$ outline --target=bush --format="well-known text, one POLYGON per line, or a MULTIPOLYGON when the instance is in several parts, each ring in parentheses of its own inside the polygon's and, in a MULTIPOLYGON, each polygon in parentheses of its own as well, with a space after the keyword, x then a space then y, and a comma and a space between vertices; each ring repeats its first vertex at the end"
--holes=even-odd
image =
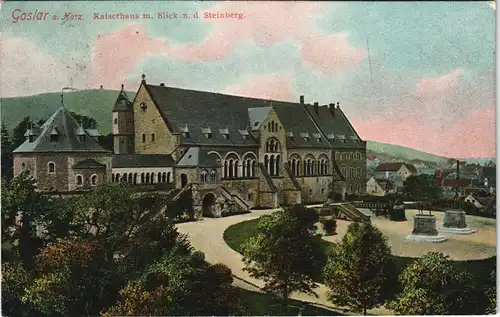
POLYGON ((325 235, 334 235, 336 232, 337 225, 337 221, 334 219, 324 219, 320 220, 320 222, 323 226, 324 232, 325 230, 325 235))

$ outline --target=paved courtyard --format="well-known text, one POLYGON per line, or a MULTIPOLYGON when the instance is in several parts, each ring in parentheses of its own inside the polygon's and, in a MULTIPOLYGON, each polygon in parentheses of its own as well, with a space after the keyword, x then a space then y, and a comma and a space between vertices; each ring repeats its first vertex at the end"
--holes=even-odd
MULTIPOLYGON (((467 216, 468 226, 478 230, 475 234, 463 236, 446 234, 449 240, 439 244, 422 244, 406 241, 402 238, 411 233, 412 227, 412 216, 418 212, 415 210, 407 210, 406 214, 409 221, 403 222, 395 222, 382 218, 372 217, 372 222, 385 233, 394 254, 404 256, 418 257, 429 251, 438 251, 449 255, 455 260, 478 259, 486 258, 496 254, 496 220, 471 216, 467 216)), ((223 263, 231 269, 235 277, 235 285, 241 287, 256 291, 263 286, 263 282, 249 276, 247 272, 243 271, 244 265, 242 261, 242 256, 227 245, 223 238, 224 231, 230 226, 237 223, 258 218, 263 215, 271 213, 276 210, 264 210, 250 212, 252 213, 215 219, 207 218, 201 221, 182 223, 177 225, 179 232, 188 234, 193 247, 205 253, 206 260, 211 263, 223 263)), ((325 307, 332 307, 326 297, 327 288, 320 283, 316 291, 318 297, 302 294, 293 294, 291 298, 318 304, 325 307)), ((324 238, 330 241, 339 241, 345 233, 350 222, 338 220, 338 235, 324 238)), ((391 315, 385 308, 370 310, 370 314, 385 315, 391 315)), ((442 224, 444 213, 434 212, 437 218, 438 229, 442 224)))
MULTIPOLYGON (((405 240, 404 237, 410 234, 413 228, 413 216, 419 212, 416 210, 406 210, 406 216, 408 221, 400 222, 391 221, 385 218, 379 217, 372 217, 372 223, 382 231, 387 238, 393 254, 404 257, 420 257, 429 251, 441 252, 449 256, 456 261, 483 259, 496 255, 496 219, 492 219, 467 215, 466 219, 468 227, 476 229, 476 233, 469 235, 463 235, 444 233, 440 233, 449 239, 441 243, 418 243, 405 240)), ((336 242, 340 241, 344 235, 350 222, 349 221, 337 220, 337 231, 338 235, 325 237, 326 241, 336 242)), ((443 223, 444 212, 432 212, 436 216, 438 232, 443 223)))

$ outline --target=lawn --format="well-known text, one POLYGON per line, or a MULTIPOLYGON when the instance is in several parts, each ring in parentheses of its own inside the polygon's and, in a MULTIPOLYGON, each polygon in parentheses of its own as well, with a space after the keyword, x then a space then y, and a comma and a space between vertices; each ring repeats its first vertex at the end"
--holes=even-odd
MULTIPOLYGON (((258 227, 257 228, 258 219, 255 219, 238 223, 227 228, 224 234, 224 239, 228 246, 241 254, 241 246, 248 238, 257 233, 258 227)), ((453 262, 458 265, 462 265, 469 272, 473 275, 478 285, 485 285, 491 271, 496 268, 496 256, 490 258, 481 260, 459 261, 453 262)), ((417 258, 403 257, 393 255, 393 259, 398 270, 400 272, 408 265, 412 263, 417 258)), ((332 247, 332 243, 324 241, 325 248, 325 252, 332 247)), ((322 278, 316 282, 323 283, 322 278)))
POLYGON ((302 316, 342 316, 342 314, 326 309, 314 306, 307 303, 295 300, 290 300, 286 313, 283 304, 283 300, 280 298, 270 294, 254 292, 242 289, 238 289, 241 293, 240 297, 243 302, 243 306, 247 309, 245 315, 250 316, 298 316, 300 311, 302 316))

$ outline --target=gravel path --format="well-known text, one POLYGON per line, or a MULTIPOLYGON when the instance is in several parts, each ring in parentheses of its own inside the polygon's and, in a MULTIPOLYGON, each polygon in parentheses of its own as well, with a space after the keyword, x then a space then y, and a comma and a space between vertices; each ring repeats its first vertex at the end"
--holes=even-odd
MULTIPOLYGON (((182 223, 177 225, 179 232, 183 233, 188 235, 193 247, 205 253, 205 259, 210 263, 222 263, 228 266, 232 271, 235 278, 234 285, 249 290, 256 291, 265 284, 261 281, 250 277, 248 273, 243 271, 244 265, 242 261, 242 256, 227 245, 223 238, 224 231, 230 226, 237 223, 258 218, 260 216, 274 212, 276 209, 271 210, 253 211, 251 213, 215 219, 210 218, 206 218, 198 222, 190 222, 182 223)), ((292 294, 291 298, 315 304, 322 307, 340 312, 340 310, 334 308, 328 300, 326 296, 327 288, 323 284, 319 284, 315 291, 319 298, 313 296, 300 293, 292 294)), ((391 315, 388 311, 382 308, 369 311, 370 314, 383 315, 391 315)))

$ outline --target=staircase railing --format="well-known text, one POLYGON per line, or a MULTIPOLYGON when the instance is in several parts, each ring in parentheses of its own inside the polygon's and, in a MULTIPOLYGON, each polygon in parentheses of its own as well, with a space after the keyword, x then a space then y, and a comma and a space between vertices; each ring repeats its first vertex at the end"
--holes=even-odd
POLYGON ((225 187, 221 186, 220 187, 222 192, 225 197, 229 199, 233 199, 240 207, 247 211, 247 210, 251 209, 249 207, 243 199, 237 195, 233 194, 230 193, 225 187))

